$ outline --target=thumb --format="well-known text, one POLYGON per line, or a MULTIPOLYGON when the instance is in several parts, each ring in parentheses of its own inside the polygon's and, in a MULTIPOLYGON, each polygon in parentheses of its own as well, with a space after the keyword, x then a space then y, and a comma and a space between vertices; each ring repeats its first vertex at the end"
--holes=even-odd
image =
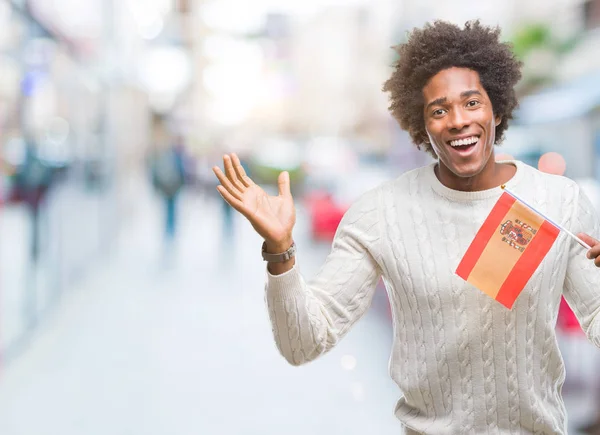
POLYGON ((592 247, 598 244, 600 242, 594 238, 584 233, 579 233, 578 236, 581 239, 587 244, 592 247))
POLYGON ((278 180, 279 192, 280 197, 281 196, 291 196, 290 183, 289 173, 286 171, 284 171, 279 174, 278 180))

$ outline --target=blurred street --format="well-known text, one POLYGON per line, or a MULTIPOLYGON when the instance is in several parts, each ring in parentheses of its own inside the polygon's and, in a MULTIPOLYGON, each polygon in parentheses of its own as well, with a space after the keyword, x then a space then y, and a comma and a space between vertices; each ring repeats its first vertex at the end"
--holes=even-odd
MULTIPOLYGON (((288 1, 202 0, 0 0, 0 323, 0 435, 349 435, 402 433, 393 411, 402 393, 390 379, 388 368, 393 331, 385 291, 380 283, 370 310, 332 352, 303 367, 292 367, 277 352, 264 300, 265 266, 260 254, 262 241, 246 220, 226 206, 214 188, 218 182, 211 168, 222 163, 223 153, 237 153, 247 174, 272 194, 280 171, 288 171, 298 213, 294 234, 301 273, 309 280, 323 264, 342 216, 360 195, 383 181, 434 161, 432 156, 417 148, 389 111, 389 96, 381 90, 399 56, 393 47, 404 41, 411 30, 438 19, 462 25, 472 19, 501 28, 501 35, 524 65, 516 93, 519 103, 495 160, 517 159, 542 171, 575 179, 600 211, 600 0, 541 1, 343 0, 288 1)), ((589 343, 564 299, 555 326, 567 373, 563 390, 571 435, 582 425, 594 425, 585 433, 600 433, 600 351, 589 343)))
MULTIPOLYGON (((225 240, 221 234, 220 204, 217 198, 187 195, 182 203, 182 230, 172 255, 166 262, 161 251, 158 205, 150 195, 140 195, 134 219, 124 230, 110 260, 95 265, 92 272, 68 296, 68 300, 48 318, 30 346, 4 371, 0 383, 0 433, 6 435, 53 434, 265 434, 393 434, 400 428, 391 411, 400 394, 386 372, 392 333, 384 294, 379 293, 370 312, 332 353, 304 367, 291 367, 278 354, 272 338, 263 296, 264 266, 259 254, 261 242, 246 222, 234 219, 234 236, 225 240)), ((312 245, 307 236, 306 218, 299 209, 297 239, 300 266, 307 277, 314 274, 327 253, 329 245, 312 245)))

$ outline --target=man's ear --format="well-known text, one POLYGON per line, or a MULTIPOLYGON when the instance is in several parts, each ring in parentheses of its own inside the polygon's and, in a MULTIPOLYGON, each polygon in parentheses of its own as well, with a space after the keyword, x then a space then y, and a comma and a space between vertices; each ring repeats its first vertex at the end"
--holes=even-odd
POLYGON ((495 126, 498 126, 502 121, 502 117, 498 116, 496 116, 495 119, 495 126))

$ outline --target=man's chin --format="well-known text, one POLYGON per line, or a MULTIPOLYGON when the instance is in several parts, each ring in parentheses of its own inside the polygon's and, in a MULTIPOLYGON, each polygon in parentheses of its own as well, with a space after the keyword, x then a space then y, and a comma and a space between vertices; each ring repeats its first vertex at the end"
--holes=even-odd
POLYGON ((448 166, 448 169, 456 176, 460 178, 470 178, 480 174, 484 167, 480 161, 476 162, 459 164, 453 164, 452 166, 448 166))

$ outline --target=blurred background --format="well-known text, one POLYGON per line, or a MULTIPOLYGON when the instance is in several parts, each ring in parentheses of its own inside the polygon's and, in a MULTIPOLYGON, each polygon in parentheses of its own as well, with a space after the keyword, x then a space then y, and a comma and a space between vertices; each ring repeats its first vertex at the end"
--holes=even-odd
MULTIPOLYGON (((280 170, 290 171, 298 212, 295 235, 302 273, 309 279, 323 263, 339 220, 350 203, 365 190, 432 160, 414 147, 387 112, 387 96, 380 91, 395 59, 391 46, 404 41, 408 30, 437 18, 461 24, 472 18, 503 27, 502 39, 510 41, 526 66, 518 90, 521 104, 499 152, 577 180, 598 206, 600 197, 600 0, 452 0, 291 0, 0 0, 0 433, 4 435, 73 434, 397 434, 401 429, 392 412, 400 393, 387 374, 393 332, 384 288, 380 285, 369 313, 331 353, 302 368, 289 367, 276 351, 263 298, 265 267, 260 256, 261 239, 219 197, 211 167, 220 164, 223 152, 238 152, 251 177, 272 192, 280 170), (567 166, 556 167, 556 153, 560 154, 567 166)), ((600 410, 600 353, 588 343, 565 305, 557 327, 568 370, 564 393, 570 417, 570 433, 592 433, 600 410)))

